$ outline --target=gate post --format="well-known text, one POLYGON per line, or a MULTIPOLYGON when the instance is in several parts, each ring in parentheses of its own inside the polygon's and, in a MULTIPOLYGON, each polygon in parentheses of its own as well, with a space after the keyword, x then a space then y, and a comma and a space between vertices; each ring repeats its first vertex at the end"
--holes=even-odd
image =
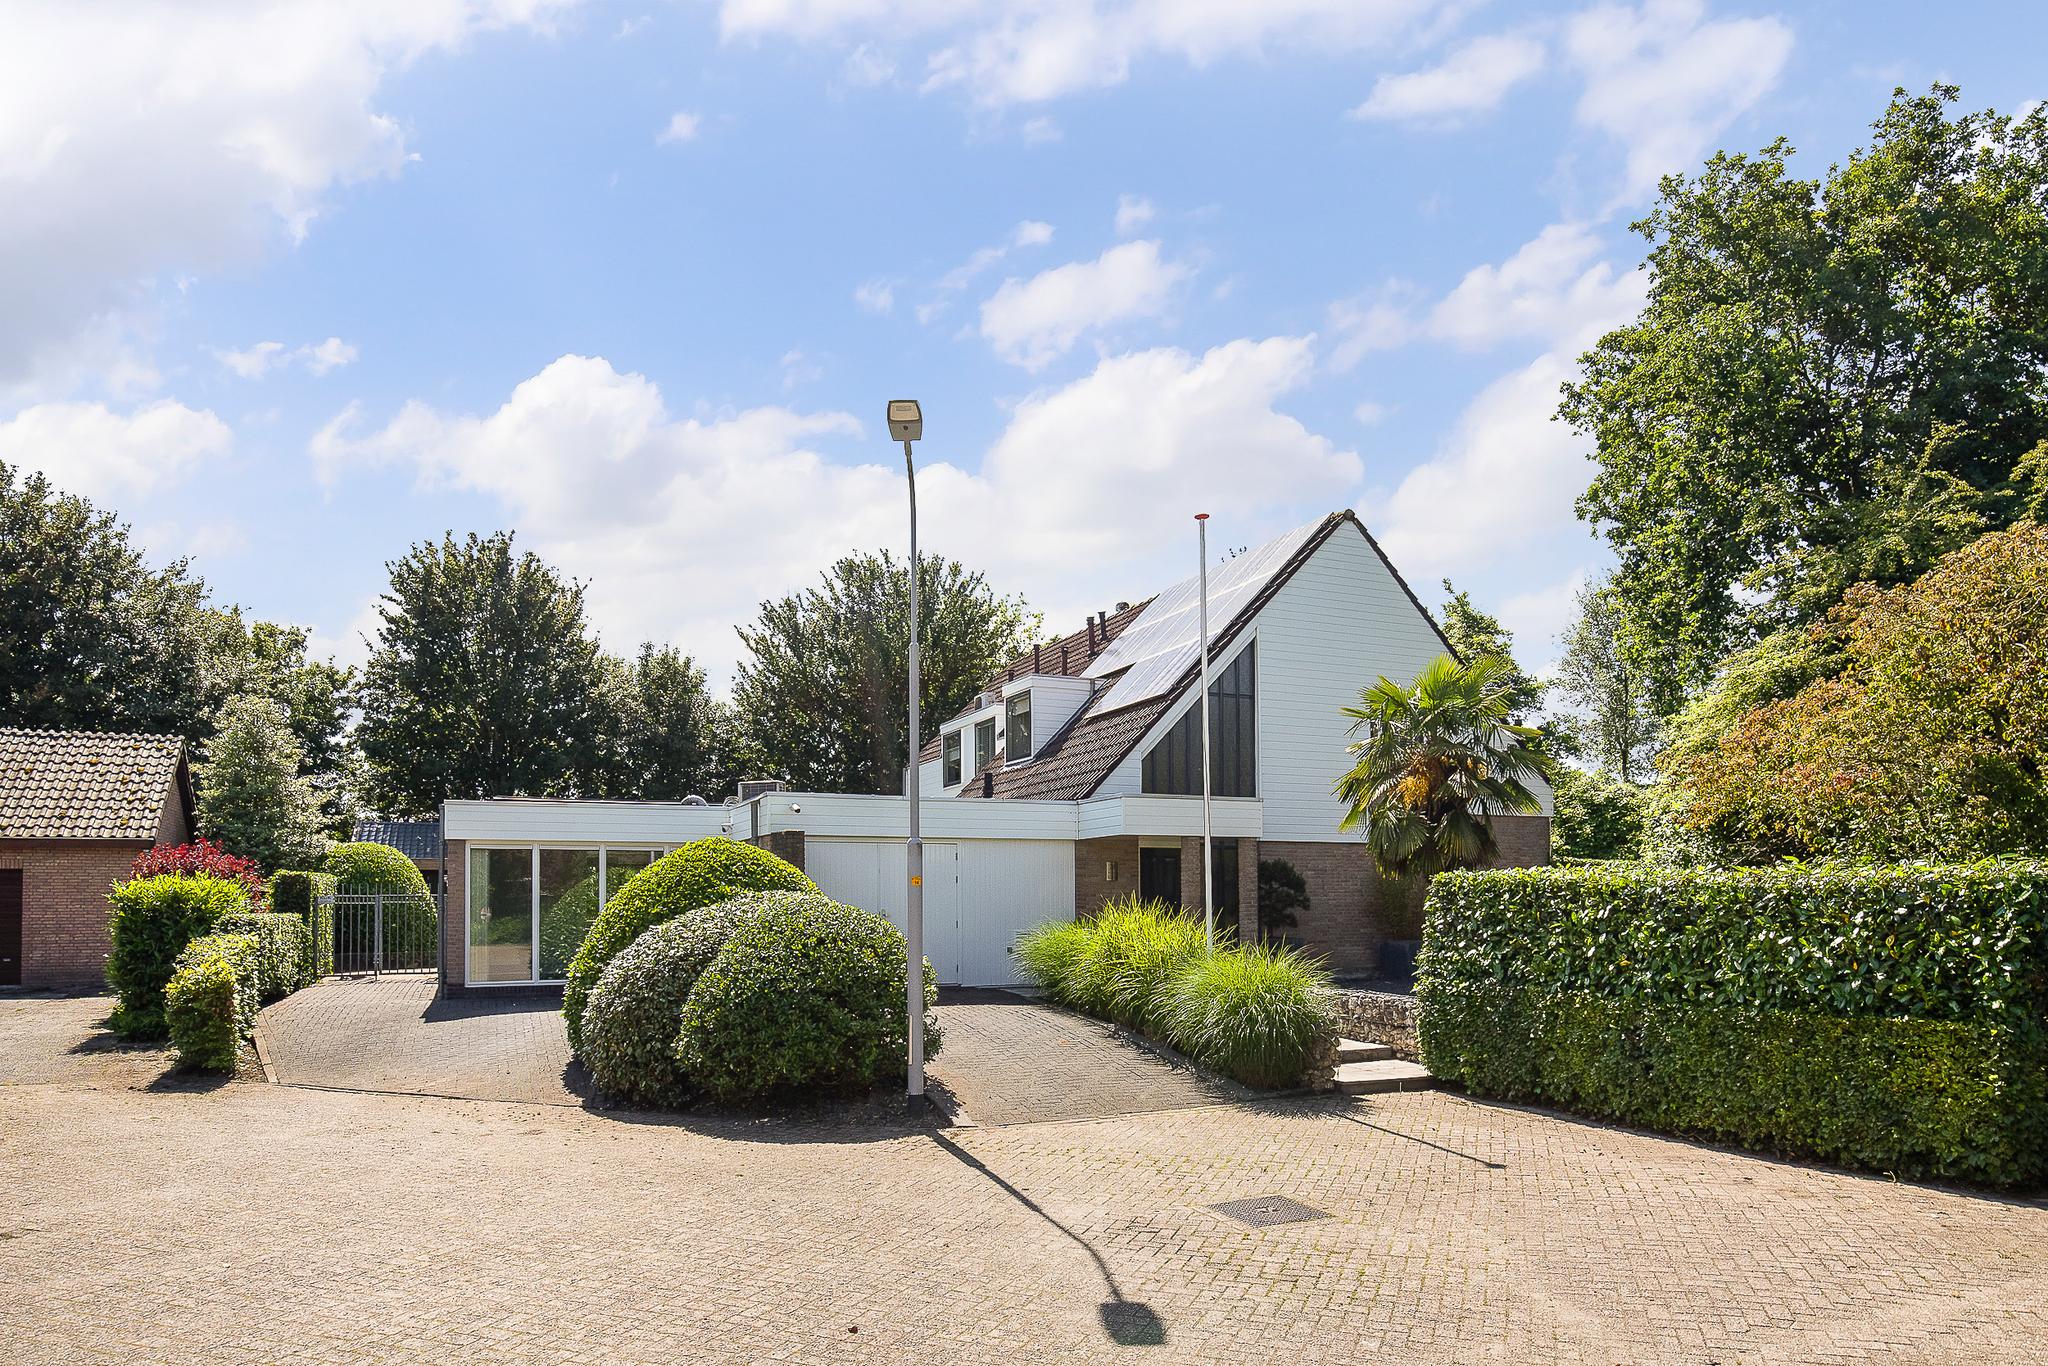
POLYGON ((384 893, 381 887, 375 892, 375 904, 373 928, 373 975, 381 975, 383 963, 384 939, 383 933, 384 917, 384 893))

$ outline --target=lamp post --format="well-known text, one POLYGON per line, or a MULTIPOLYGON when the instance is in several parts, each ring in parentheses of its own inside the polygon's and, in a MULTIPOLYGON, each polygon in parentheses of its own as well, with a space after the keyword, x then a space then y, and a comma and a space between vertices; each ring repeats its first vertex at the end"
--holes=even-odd
POLYGON ((1201 725, 1203 901, 1206 945, 1210 953, 1215 950, 1212 841, 1211 834, 1211 749, 1206 532, 1207 512, 1194 515, 1198 525, 1199 593, 1200 597, 1198 649, 1201 725))
POLYGON ((905 776, 908 810, 906 932, 906 996, 908 1043, 907 1095, 914 1100, 925 1093, 923 1015, 924 1011, 923 934, 921 803, 918 754, 920 749, 919 568, 915 482, 912 443, 921 438, 921 409, 917 400, 892 400, 887 403, 887 423, 892 439, 902 441, 909 489, 910 535, 908 678, 908 760, 905 776))

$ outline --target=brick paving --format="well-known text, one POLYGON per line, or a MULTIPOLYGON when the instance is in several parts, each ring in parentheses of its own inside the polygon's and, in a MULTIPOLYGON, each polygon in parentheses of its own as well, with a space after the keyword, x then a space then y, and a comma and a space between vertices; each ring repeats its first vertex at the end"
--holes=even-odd
POLYGON ((285 1084, 540 1104, 581 1105, 589 1088, 580 1067, 572 1064, 558 998, 527 996, 475 996, 439 1001, 434 976, 395 974, 377 978, 328 978, 265 1009, 259 1019, 259 1043, 274 1076, 285 1084))
POLYGON ((944 1044, 927 1071, 978 1125, 1103 1117, 1215 1104, 1248 1098, 1249 1092, 1175 1062, 1107 1025, 1000 990, 949 991, 942 995, 938 1013, 944 1044))

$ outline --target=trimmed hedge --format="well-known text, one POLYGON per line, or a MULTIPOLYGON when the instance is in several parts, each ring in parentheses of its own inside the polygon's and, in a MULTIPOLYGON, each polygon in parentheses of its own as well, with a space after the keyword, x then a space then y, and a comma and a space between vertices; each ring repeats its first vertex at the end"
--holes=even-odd
POLYGON ((329 873, 302 871, 281 871, 273 874, 269 884, 270 905, 273 913, 297 915, 307 928, 312 952, 309 980, 316 980, 334 972, 333 896, 337 885, 336 879, 329 873))
POLYGON ((582 1020, 590 996, 610 960, 651 927, 693 909, 726 900, 742 892, 776 890, 815 892, 817 887, 794 866, 760 848, 719 836, 683 845, 634 875, 610 898, 593 923, 570 964, 564 992, 563 1012, 572 1051, 582 1057, 582 1020))
MULTIPOLYGON (((387 965, 434 966, 433 962, 417 962, 423 950, 438 943, 438 909, 431 890, 419 868, 407 856, 392 847, 366 840, 333 844, 322 862, 323 871, 334 878, 341 892, 384 890, 382 948, 387 965)), ((360 941, 359 947, 367 953, 372 934, 365 928, 349 932, 360 941)))
MULTIPOLYGON (((905 1071, 908 1055, 903 936, 884 917, 813 894, 770 899, 743 920, 689 992, 674 1045, 678 1065, 690 1081, 720 1100, 750 1099, 798 1088, 857 1092, 905 1071)), ((925 963, 926 1055, 935 1057, 942 1041, 931 1009, 937 998, 936 973, 925 963)))
POLYGON ((1987 862, 1976 865, 1707 870, 1624 865, 1445 874, 1433 879, 1417 985, 1422 1056, 1433 1072, 1483 1094, 1545 1101, 1631 1123, 1907 1175, 2018 1185, 2048 1178, 2048 865, 1987 862))
POLYGON ((608 1096, 630 1104, 671 1108, 687 1099, 691 1088, 676 1061, 675 1046, 684 1005, 699 978, 747 917, 776 899, 804 895, 799 893, 754 893, 692 910, 645 932, 607 965, 586 1007, 583 1026, 584 1060, 597 1087, 608 1096))
POLYGON ((252 1031, 261 1000, 264 947, 257 933, 211 933, 192 940, 178 956, 175 969, 165 989, 165 1011, 170 1037, 182 1064, 195 1069, 234 1072, 241 1040, 252 1031))
POLYGON ((118 884, 109 893, 111 950, 107 962, 107 980, 120 1001, 109 1022, 116 1031, 140 1039, 166 1038, 165 990, 181 953, 193 939, 211 933, 222 917, 251 911, 248 893, 240 883, 204 876, 158 875, 118 884))
POLYGON ((216 934, 246 933, 256 940, 255 984, 260 1000, 267 1003, 288 995, 314 980, 309 971, 310 954, 307 929, 304 921, 294 914, 249 912, 224 915, 215 926, 216 934))

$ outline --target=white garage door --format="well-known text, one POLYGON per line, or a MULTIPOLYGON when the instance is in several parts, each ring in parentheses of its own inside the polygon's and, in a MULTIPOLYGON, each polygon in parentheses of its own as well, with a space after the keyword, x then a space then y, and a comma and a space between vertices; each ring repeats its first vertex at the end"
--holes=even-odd
MULTIPOLYGON (((1010 951, 1019 934, 1049 919, 1071 919, 1073 912, 1073 845, 1062 841, 969 841, 925 843, 925 952, 942 982, 971 985, 1010 985, 1021 980, 1010 951)), ((902 841, 811 837, 806 840, 805 870, 827 896, 886 915, 900 930, 906 923, 906 853, 902 841)))

